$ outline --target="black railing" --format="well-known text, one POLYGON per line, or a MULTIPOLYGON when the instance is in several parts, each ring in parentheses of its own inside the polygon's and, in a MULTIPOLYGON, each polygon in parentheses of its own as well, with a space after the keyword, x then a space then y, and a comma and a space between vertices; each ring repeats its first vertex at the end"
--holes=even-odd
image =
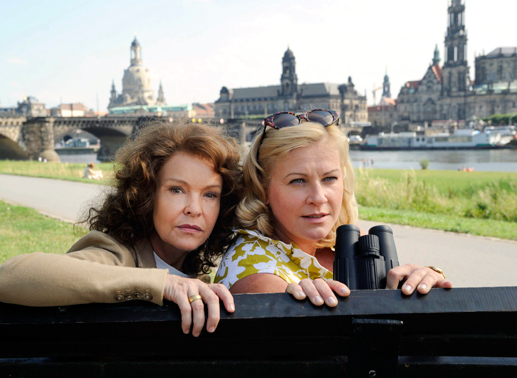
POLYGON ((313 306, 309 301, 297 301, 287 294, 235 295, 236 310, 234 314, 223 313, 218 329, 212 335, 204 332, 197 338, 181 333, 179 310, 172 302, 162 306, 136 302, 113 305, 82 305, 65 307, 37 308, 0 304, 0 377, 165 377, 195 376, 224 377, 334 377, 339 376, 362 377, 456 377, 517 376, 517 287, 504 288, 462 288, 449 290, 435 289, 425 296, 417 294, 407 297, 397 290, 354 291, 335 308, 313 306))

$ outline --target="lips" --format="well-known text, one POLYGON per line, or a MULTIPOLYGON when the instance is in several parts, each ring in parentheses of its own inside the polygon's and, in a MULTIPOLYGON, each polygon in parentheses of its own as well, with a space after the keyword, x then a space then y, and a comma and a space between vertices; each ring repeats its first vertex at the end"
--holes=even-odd
POLYGON ((317 214, 312 214, 304 216, 301 216, 306 219, 311 219, 316 220, 321 219, 327 216, 329 214, 324 213, 321 213, 317 214))
POLYGON ((196 225, 185 224, 181 224, 183 225, 179 225, 178 228, 184 231, 189 232, 198 232, 203 230, 198 226, 196 225))

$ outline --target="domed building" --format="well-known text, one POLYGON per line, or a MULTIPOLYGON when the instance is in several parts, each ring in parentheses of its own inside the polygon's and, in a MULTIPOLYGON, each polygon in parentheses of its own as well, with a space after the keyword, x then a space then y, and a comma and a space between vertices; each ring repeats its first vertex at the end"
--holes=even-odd
POLYGON ((122 93, 118 95, 113 81, 112 86, 109 107, 110 113, 123 113, 157 111, 154 107, 165 106, 166 103, 161 82, 158 91, 158 96, 155 101, 149 71, 143 65, 141 46, 135 37, 131 44, 130 53, 130 65, 124 72, 122 83, 122 93))

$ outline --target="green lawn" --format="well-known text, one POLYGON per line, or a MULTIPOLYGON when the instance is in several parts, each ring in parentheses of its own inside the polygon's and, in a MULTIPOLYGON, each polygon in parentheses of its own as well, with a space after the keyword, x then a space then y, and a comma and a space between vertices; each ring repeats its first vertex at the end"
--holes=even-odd
POLYGON ((417 211, 385 209, 365 207, 359 207, 359 219, 374 221, 380 223, 390 223, 408 225, 416 227, 432 229, 483 236, 494 237, 504 239, 517 240, 517 223, 500 221, 488 219, 479 219, 469 218, 440 214, 431 214, 417 211))
MULTIPOLYGON (((504 187, 509 190, 512 183, 517 185, 517 172, 468 172, 440 170, 415 170, 414 173, 417 181, 424 182, 430 186, 435 186, 438 191, 445 194, 454 193, 458 195, 464 194, 469 195, 495 182, 501 182, 504 187)), ((407 170, 379 169, 356 169, 357 176, 368 175, 372 178, 378 178, 385 179, 393 183, 406 180, 406 175, 413 171, 407 170)))
POLYGON ((40 214, 35 210, 20 206, 16 206, 0 201, 0 263, 13 256, 26 253, 34 252, 65 253, 79 237, 86 233, 86 229, 74 226, 68 223, 49 218, 40 214))
POLYGON ((80 163, 44 163, 36 161, 20 161, 0 160, 0 173, 37 177, 51 178, 90 183, 109 185, 110 181, 114 176, 113 163, 101 163, 95 165, 95 170, 102 170, 104 178, 100 180, 83 179, 83 174, 86 164, 80 163))

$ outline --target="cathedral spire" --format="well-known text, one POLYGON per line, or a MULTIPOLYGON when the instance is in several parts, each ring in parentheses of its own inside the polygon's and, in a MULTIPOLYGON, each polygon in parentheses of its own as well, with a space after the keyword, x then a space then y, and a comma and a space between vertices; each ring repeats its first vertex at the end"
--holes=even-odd
POLYGON ((111 94, 110 99, 110 104, 115 104, 117 100, 117 92, 115 86, 113 78, 112 80, 112 84, 110 94, 111 94))
POLYGON ((166 99, 165 101, 164 93, 162 85, 162 82, 160 81, 159 87, 157 100, 157 104, 164 105, 166 104, 166 99))
POLYGON ((291 96, 297 93, 297 75, 295 70, 296 66, 295 58, 293 53, 288 46, 287 50, 284 54, 282 61, 282 65, 281 86, 280 95, 285 96, 291 96))
POLYGON ((438 45, 436 44, 434 52, 433 63, 431 64, 436 65, 438 65, 440 62, 441 61, 440 54, 438 47, 438 45))
POLYGON ((386 72, 384 77, 383 86, 383 91, 382 95, 383 99, 384 97, 391 98, 390 85, 389 76, 388 78, 387 69, 386 67, 386 72))

